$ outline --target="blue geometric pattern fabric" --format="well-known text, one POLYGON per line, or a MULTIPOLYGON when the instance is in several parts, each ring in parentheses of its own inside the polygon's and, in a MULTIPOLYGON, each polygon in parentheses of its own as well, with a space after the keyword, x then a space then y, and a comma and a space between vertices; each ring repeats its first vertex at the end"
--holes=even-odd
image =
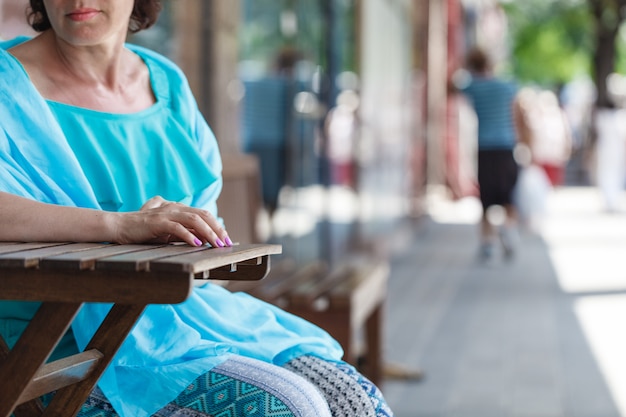
POLYGON ((212 416, 217 417, 290 417, 294 415, 282 401, 258 387, 216 372, 212 371, 195 380, 173 403, 181 407, 203 412, 210 411, 212 416))
POLYGON ((356 416, 363 417, 393 417, 393 413, 387 403, 379 389, 353 366, 343 361, 328 361, 309 355, 304 355, 290 361, 283 366, 304 378, 316 386, 325 397, 333 416, 352 417, 356 416))
POLYGON ((368 379, 366 378, 351 365, 344 362, 336 362, 336 367, 352 378, 357 381, 364 391, 367 394, 375 409, 377 417, 393 417, 393 413, 379 388, 368 379))
MULTIPOLYGON (((173 401, 151 416, 154 417, 309 417, 331 417, 331 413, 325 400, 316 387, 303 378, 281 367, 254 359, 233 355, 231 358, 196 379, 173 401)), ((120 417, 100 389, 96 387, 79 412, 78 417, 120 417)), ((42 399, 46 406, 51 400, 53 395, 46 395, 42 399)))
MULTIPOLYGON (((284 368, 243 357, 235 356, 194 381, 172 402, 151 417, 332 417, 394 417, 379 389, 352 366, 344 362, 331 362, 310 356, 302 356, 287 363, 284 368)), ((79 417, 120 417, 97 387, 82 408, 79 417)), ((51 395, 43 397, 45 405, 50 401, 51 395)))
MULTIPOLYGON (((162 410, 156 413, 153 417, 173 417, 177 416, 194 417, 295 417, 283 401, 255 386, 212 371, 195 380, 177 399, 162 410)), ((112 407, 97 388, 83 406, 78 417, 119 417, 112 407)), ((44 399, 44 403, 48 403, 52 396, 48 395, 44 399)))

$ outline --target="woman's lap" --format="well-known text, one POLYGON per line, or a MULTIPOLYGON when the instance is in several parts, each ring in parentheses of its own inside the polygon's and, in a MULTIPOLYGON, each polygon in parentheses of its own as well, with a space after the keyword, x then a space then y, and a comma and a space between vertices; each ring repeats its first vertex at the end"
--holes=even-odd
MULTIPOLYGON (((378 388, 346 362, 329 362, 315 357, 307 356, 294 359, 282 367, 239 356, 234 356, 198 378, 172 402, 152 417, 174 417, 239 416, 302 417, 387 417, 392 415, 378 388)), ((118 417, 100 390, 96 389, 86 402, 78 417, 118 417)))
POLYGON ((226 416, 260 416, 283 417, 300 416, 323 417, 330 416, 327 404, 316 388, 298 376, 283 368, 260 361, 239 356, 233 357, 199 378, 184 391, 173 403, 178 406, 189 408, 200 405, 212 415, 222 413, 226 416))
POLYGON ((351 365, 345 362, 336 362, 328 361, 312 356, 301 356, 285 364, 286 368, 303 377, 316 386, 327 400, 333 416, 385 417, 391 417, 393 414, 386 402, 380 390, 351 365))

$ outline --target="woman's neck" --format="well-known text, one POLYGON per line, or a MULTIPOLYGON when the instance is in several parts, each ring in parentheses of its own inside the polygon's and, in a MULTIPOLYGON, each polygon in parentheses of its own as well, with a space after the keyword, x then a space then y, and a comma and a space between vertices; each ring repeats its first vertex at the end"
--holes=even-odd
POLYGON ((80 46, 72 45, 58 38, 49 30, 30 41, 9 50, 23 65, 35 86, 45 99, 100 111, 118 113, 131 113, 148 108, 156 101, 151 88, 149 71, 141 58, 124 47, 123 42, 90 46, 80 46))

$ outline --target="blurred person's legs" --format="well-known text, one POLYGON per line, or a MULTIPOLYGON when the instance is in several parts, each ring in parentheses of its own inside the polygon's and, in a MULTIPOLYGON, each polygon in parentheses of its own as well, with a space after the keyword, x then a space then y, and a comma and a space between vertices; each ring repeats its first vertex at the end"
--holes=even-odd
POLYGON ((480 197, 483 210, 481 221, 481 240, 479 256, 484 261, 494 256, 497 236, 494 220, 490 218, 490 209, 495 206, 501 206, 504 210, 504 219, 500 220, 499 235, 503 247, 505 258, 512 258, 517 244, 517 216, 515 207, 513 203, 513 193, 518 177, 518 166, 513 156, 512 150, 480 150, 478 156, 478 178, 480 190, 480 197))
POLYGON ((500 229, 500 237, 504 250, 505 257, 510 258, 513 256, 518 243, 519 236, 517 230, 518 221, 517 220, 517 211, 515 205, 511 203, 504 205, 504 208, 506 217, 500 229))
POLYGON ((483 204, 483 209, 480 228, 481 228, 480 245, 480 250, 479 255, 481 260, 485 260, 490 259, 493 255, 495 251, 495 229, 489 217, 489 207, 485 207, 483 204))

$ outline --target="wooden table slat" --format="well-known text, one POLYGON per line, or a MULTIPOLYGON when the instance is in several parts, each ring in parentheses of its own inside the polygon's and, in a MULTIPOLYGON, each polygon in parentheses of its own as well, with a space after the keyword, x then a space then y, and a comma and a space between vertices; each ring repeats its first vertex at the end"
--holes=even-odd
POLYGON ((63 243, 45 243, 37 242, 33 243, 13 242, 0 242, 0 254, 36 249, 47 247, 60 246, 67 245, 67 242, 63 243))
POLYGON ((108 244, 77 252, 64 253, 44 258, 40 262, 40 267, 47 269, 71 269, 76 270, 89 269, 93 268, 97 260, 105 257, 123 254, 130 254, 143 251, 151 250, 161 247, 165 245, 124 245, 108 244))
POLYGON ((44 258, 61 254, 83 251, 88 249, 104 247, 109 245, 101 243, 83 243, 57 244, 51 245, 38 243, 30 249, 25 249, 8 253, 0 254, 0 267, 13 268, 27 268, 39 266, 40 261, 44 258))
POLYGON ((192 252, 203 252, 211 249, 209 246, 195 247, 187 245, 169 245, 158 247, 147 250, 116 255, 103 258, 96 260, 95 269, 102 270, 131 271, 143 271, 147 269, 152 261, 173 256, 182 255, 192 252))
POLYGON ((172 259, 165 258, 150 262, 150 271, 163 271, 195 273, 212 269, 217 267, 267 255, 280 254, 282 251, 282 245, 260 244, 244 244, 221 248, 211 248, 208 253, 193 252, 179 255, 172 259))

